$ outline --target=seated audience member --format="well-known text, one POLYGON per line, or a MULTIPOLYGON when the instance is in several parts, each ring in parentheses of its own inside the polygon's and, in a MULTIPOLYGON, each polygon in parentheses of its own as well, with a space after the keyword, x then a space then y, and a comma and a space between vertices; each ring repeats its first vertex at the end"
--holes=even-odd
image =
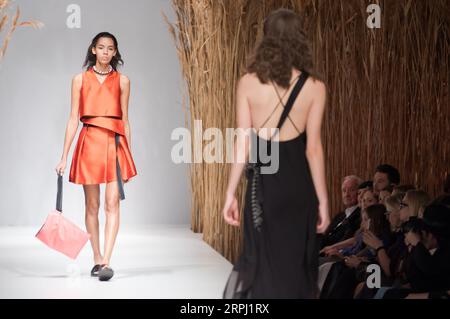
MULTIPOLYGON (((407 248, 404 242, 404 236, 401 230, 401 222, 399 214, 400 209, 400 205, 402 198, 401 194, 397 194, 389 197, 386 200, 386 213, 392 234, 391 242, 391 246, 384 246, 383 241, 379 238, 369 231, 364 233, 363 240, 366 245, 376 251, 376 263, 380 265, 382 271, 381 284, 383 286, 389 286, 393 285, 395 279, 399 277, 401 270, 402 261, 405 257, 407 253, 407 248)), ((355 291, 355 298, 362 299, 372 298, 377 291, 377 288, 369 288, 366 284, 365 277, 364 280, 360 283, 355 291)))
MULTIPOLYGON (((356 240, 356 232, 354 235, 347 239, 339 241, 331 245, 325 245, 320 252, 321 255, 330 256, 337 255, 337 252, 341 249, 350 247, 355 244, 356 240)), ((361 209, 364 210, 370 206, 377 204, 377 199, 375 195, 371 189, 367 188, 363 192, 361 201, 362 205, 361 209)), ((361 232, 361 226, 362 222, 361 220, 358 228, 361 232)), ((330 260, 327 259, 323 259, 320 263, 330 260)))
POLYGON ((363 237, 366 232, 369 232, 380 238, 383 246, 388 246, 390 242, 390 236, 389 225, 385 217, 386 209, 382 204, 376 204, 368 207, 362 211, 361 228, 355 236, 353 245, 349 247, 340 249, 337 253, 338 257, 343 258, 342 260, 335 263, 331 266, 322 287, 321 294, 321 298, 327 299, 330 298, 351 298, 360 276, 360 272, 365 273, 365 267, 374 260, 376 251, 366 246, 363 241, 363 237))
POLYGON ((362 205, 362 196, 367 189, 372 189, 373 187, 373 182, 371 181, 366 181, 362 183, 358 186, 358 192, 357 196, 358 200, 358 205, 361 209, 362 205))
POLYGON ((399 211, 400 211, 400 206, 403 197, 399 194, 397 195, 392 195, 386 198, 385 201, 386 212, 386 216, 390 224, 391 231, 392 233, 396 233, 400 231, 402 222, 401 223, 399 211))
POLYGON ((410 294, 427 293, 429 298, 438 295, 445 296, 450 289, 450 209, 442 205, 428 205, 425 210, 422 219, 417 218, 411 219, 402 227, 405 234, 405 242, 410 249, 410 252, 405 265, 407 284, 400 288, 393 288, 386 291, 383 296, 383 299, 395 299, 408 297, 410 294))
POLYGON ((342 184, 341 191, 342 202, 345 210, 337 214, 332 220, 327 230, 322 237, 320 247, 322 248, 346 239, 352 237, 357 229, 359 228, 361 219, 360 214, 360 208, 357 199, 358 187, 362 182, 361 178, 354 175, 344 177, 342 184))
POLYGON ((378 196, 379 203, 384 205, 385 203, 385 199, 390 196, 391 196, 393 189, 393 187, 391 186, 387 186, 385 189, 381 190, 378 196))
POLYGON ((361 209, 364 209, 370 206, 378 203, 378 196, 370 187, 363 192, 362 196, 361 209))
POLYGON ((400 184, 400 174, 398 170, 394 167, 388 164, 381 164, 376 168, 373 180, 373 188, 376 195, 377 195, 384 189, 389 186, 394 186, 400 184))
POLYGON ((430 202, 430 197, 425 191, 421 190, 409 190, 404 197, 400 205, 400 218, 402 222, 408 221, 410 217, 421 217, 425 208, 430 202))

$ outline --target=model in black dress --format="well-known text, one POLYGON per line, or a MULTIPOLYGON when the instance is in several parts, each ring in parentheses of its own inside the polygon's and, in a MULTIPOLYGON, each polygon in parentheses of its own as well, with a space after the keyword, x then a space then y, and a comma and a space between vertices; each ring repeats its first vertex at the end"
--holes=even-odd
MULTIPOLYGON (((261 174, 262 161, 258 158, 254 164, 248 164, 246 170, 248 180, 244 212, 244 245, 242 255, 234 267, 224 291, 224 298, 316 298, 317 292, 318 248, 316 242, 317 210, 318 202, 305 153, 306 141, 306 131, 287 141, 277 141, 279 153, 279 168, 275 174, 261 174)), ((277 127, 281 129, 296 99, 308 76, 307 72, 302 72, 285 106, 277 127)), ((270 141, 256 135, 257 147, 264 142, 270 150, 270 141)))

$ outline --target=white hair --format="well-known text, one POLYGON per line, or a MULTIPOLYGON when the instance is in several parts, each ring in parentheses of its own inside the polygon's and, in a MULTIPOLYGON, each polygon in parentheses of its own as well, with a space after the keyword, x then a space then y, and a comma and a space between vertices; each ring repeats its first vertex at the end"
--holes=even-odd
POLYGON ((354 180, 357 184, 358 186, 363 183, 363 179, 356 175, 347 175, 349 176, 345 176, 342 180, 342 183, 340 184, 342 184, 348 180, 354 180))

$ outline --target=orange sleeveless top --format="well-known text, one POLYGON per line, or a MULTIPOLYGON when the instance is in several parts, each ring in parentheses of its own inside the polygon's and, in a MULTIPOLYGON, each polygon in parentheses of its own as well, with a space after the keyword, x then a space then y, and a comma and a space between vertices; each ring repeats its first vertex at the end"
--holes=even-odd
POLYGON ((120 85, 120 73, 117 71, 110 72, 101 84, 92 68, 91 68, 82 74, 82 86, 80 92, 79 115, 80 121, 84 123, 102 127, 118 133, 124 136, 124 125, 122 119, 122 111, 120 101, 120 96, 121 92, 120 85))

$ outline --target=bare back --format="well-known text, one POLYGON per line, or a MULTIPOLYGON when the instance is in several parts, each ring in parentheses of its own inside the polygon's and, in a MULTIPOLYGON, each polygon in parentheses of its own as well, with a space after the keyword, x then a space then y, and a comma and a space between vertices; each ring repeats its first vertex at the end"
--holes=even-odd
MULTIPOLYGON (((251 121, 251 127, 258 131, 262 128, 276 128, 289 96, 301 72, 294 70, 291 76, 291 83, 289 89, 281 88, 273 82, 265 84, 261 83, 255 74, 247 74, 242 79, 245 83, 245 93, 249 106, 251 121)), ((309 77, 304 86, 297 97, 285 123, 280 130, 279 140, 284 141, 294 139, 306 130, 308 115, 313 104, 315 96, 318 92, 317 86, 324 83, 309 77)), ((263 138, 270 139, 270 130, 261 130, 258 134, 263 138)))

